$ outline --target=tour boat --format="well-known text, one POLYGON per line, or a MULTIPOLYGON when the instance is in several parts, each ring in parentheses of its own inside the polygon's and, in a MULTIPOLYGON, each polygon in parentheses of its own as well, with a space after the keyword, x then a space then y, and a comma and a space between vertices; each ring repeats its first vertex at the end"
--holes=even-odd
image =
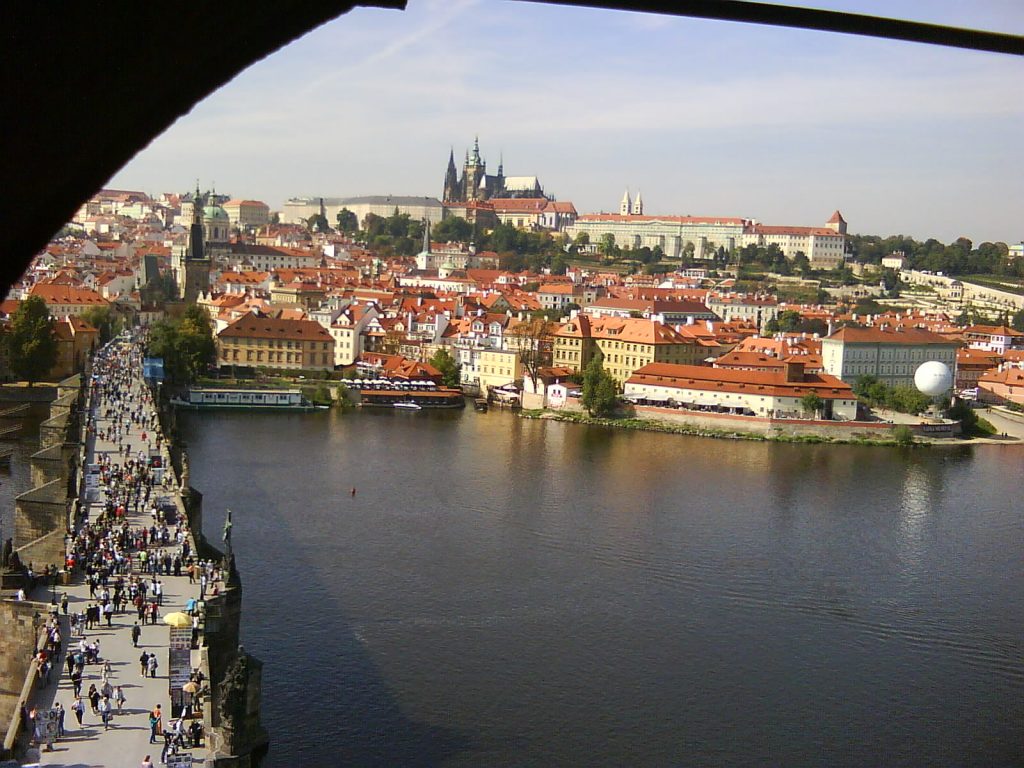
POLYGON ((270 389, 264 390, 191 388, 182 397, 171 399, 176 407, 198 409, 221 408, 239 409, 307 411, 319 408, 307 400, 299 389, 270 389))
POLYGON ((422 406, 410 401, 403 401, 394 403, 394 407, 403 409, 412 410, 422 410, 422 406))

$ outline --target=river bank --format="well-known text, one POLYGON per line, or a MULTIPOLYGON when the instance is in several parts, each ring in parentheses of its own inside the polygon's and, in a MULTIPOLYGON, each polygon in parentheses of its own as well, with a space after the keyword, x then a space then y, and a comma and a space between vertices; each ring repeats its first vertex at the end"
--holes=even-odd
MULTIPOLYGON (((871 434, 849 437, 824 434, 790 434, 782 432, 766 433, 727 428, 718 429, 656 419, 648 419, 632 417, 608 418, 593 417, 579 411, 559 411, 539 409, 523 410, 518 412, 521 417, 529 419, 541 419, 630 430, 647 431, 722 439, 762 442, 848 445, 893 447, 898 446, 960 446, 990 444, 1021 444, 1021 439, 1013 436, 993 436, 968 438, 932 437, 912 433, 909 439, 894 434, 888 438, 871 434)), ((895 429, 887 429, 889 433, 896 433, 895 429)))

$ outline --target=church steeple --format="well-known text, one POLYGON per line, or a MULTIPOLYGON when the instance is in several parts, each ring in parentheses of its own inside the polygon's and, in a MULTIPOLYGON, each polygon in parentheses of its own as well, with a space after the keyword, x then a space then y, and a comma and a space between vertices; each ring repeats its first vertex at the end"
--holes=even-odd
POLYGON ((445 177, 443 196, 443 202, 453 202, 458 200, 458 178, 454 158, 453 148, 450 148, 450 155, 445 177))
POLYGON ((631 211, 632 214, 637 215, 643 215, 643 203, 640 191, 638 190, 636 197, 633 201, 631 211))
POLYGON ((620 215, 629 215, 632 210, 632 206, 630 196, 627 188, 624 193, 620 206, 620 215))
POLYGON ((187 254, 187 259, 194 260, 201 260, 204 256, 203 204, 203 199, 200 192, 198 180, 193 201, 193 214, 189 237, 189 244, 187 254))

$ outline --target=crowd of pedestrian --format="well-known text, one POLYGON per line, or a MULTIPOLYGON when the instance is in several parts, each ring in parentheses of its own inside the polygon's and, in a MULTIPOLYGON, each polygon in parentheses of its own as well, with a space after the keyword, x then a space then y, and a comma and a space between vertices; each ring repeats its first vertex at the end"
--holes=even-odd
MULTIPOLYGON (((93 461, 86 471, 93 475, 91 488, 98 496, 86 499, 78 511, 74 533, 68 536, 65 567, 67 572, 84 577, 90 595, 85 608, 71 612, 67 594, 61 596, 60 611, 67 616, 72 638, 62 638, 56 605, 45 627, 45 639, 34 657, 40 688, 48 685, 54 665, 60 666, 61 645, 66 639, 68 646, 64 660, 74 699, 69 706, 80 729, 84 727, 86 705, 107 731, 114 726, 114 716, 123 713, 127 698, 122 686, 112 679, 115 673, 109 661, 102 658, 99 638, 88 635, 95 630, 115 629, 115 620, 129 613, 133 624, 117 621, 118 626, 130 626, 132 645, 138 647, 145 625, 157 624, 164 601, 164 578, 188 576, 190 584, 199 584, 199 599, 219 590, 220 568, 212 562, 200 560, 192 549, 187 520, 178 514, 169 494, 176 490, 166 467, 165 451, 152 396, 139 375, 142 367, 141 344, 119 341, 100 350, 94 357, 85 425, 93 461), (97 438, 113 444, 117 451, 95 451, 97 438), (131 441, 142 447, 132 453, 131 441), (83 698, 82 687, 86 682, 89 686, 83 698)), ((59 710, 58 739, 64 734, 64 711, 59 702, 45 715, 23 707, 22 717, 37 744, 52 747, 53 734, 44 721, 59 710)), ((187 727, 179 717, 171 726, 161 759, 178 747, 199 743, 202 728, 195 720, 187 727)), ((143 677, 156 678, 160 666, 157 653, 142 652, 139 668, 143 677)), ((165 732, 160 704, 150 711, 151 743, 165 732)), ((190 612, 197 614, 195 599, 189 601, 190 612)), ((193 640, 199 620, 193 619, 193 640)))

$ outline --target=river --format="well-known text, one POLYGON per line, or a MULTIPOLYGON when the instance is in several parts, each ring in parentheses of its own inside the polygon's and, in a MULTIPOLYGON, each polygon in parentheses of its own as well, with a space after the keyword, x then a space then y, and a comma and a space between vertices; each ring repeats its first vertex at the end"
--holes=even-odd
POLYGON ((500 412, 366 412, 306 414, 182 413, 179 423, 190 452, 193 485, 203 492, 206 534, 218 542, 225 508, 233 509, 233 540, 244 584, 243 642, 264 662, 263 715, 273 741, 266 765, 440 766, 911 765, 1021 764, 1024 715, 1024 502, 1020 491, 1024 454, 1018 447, 899 449, 726 441, 525 420, 500 412))

